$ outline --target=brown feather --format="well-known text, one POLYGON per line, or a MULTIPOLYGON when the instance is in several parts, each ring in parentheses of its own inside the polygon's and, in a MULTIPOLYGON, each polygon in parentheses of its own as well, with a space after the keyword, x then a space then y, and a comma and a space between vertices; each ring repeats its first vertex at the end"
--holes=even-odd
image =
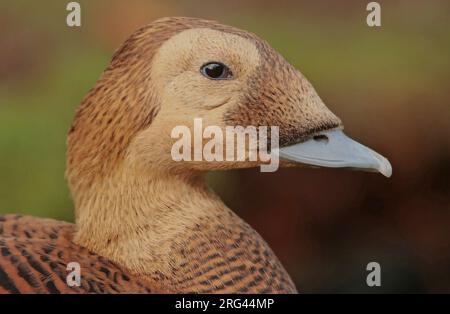
POLYGON ((75 225, 55 220, 16 215, 0 216, 0 293, 144 293, 159 292, 156 290, 152 290, 148 281, 137 277, 104 258, 77 245, 72 242, 75 225), (70 262, 76 262, 80 264, 81 269, 81 286, 69 287, 65 281, 70 272, 66 268, 70 262))

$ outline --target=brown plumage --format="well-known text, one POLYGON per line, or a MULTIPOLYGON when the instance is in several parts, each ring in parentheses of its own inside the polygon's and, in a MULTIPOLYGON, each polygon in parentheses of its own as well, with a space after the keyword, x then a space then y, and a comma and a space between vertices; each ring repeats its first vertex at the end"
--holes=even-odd
POLYGON ((91 252, 73 243, 72 239, 75 227, 73 224, 54 220, 16 215, 0 216, 0 293, 102 293, 113 292, 117 293, 134 292, 149 293, 153 292, 148 283, 138 278, 104 258, 91 252), (83 270, 81 280, 81 286, 68 287, 66 280, 69 272, 66 268, 71 261, 77 261, 83 270))
POLYGON ((256 232, 229 209, 203 182, 203 173, 209 170, 256 166, 256 162, 232 163, 177 163, 170 159, 170 148, 174 141, 170 136, 170 130, 176 125, 189 125, 194 117, 200 116, 209 125, 280 125, 280 144, 285 145, 301 141, 306 135, 341 126, 340 120, 326 108, 308 81, 265 42, 252 34, 211 21, 188 18, 165 18, 137 30, 114 55, 111 63, 77 110, 68 138, 66 175, 75 205, 76 225, 52 220, 28 217, 6 216, 0 218, 0 292, 82 293, 87 292, 113 293, 126 292, 196 292, 295 293, 296 289, 289 276, 270 248, 256 232), (219 82, 206 80, 197 70, 201 64, 215 59, 224 60, 231 66, 237 79, 219 82), (78 262, 81 266, 81 287, 68 287, 65 283, 68 262, 78 262))

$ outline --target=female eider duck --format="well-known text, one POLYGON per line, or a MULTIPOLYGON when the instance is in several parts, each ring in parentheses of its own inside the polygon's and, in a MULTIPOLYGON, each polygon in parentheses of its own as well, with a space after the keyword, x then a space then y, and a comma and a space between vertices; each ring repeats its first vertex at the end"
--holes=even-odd
POLYGON ((0 216, 0 292, 9 293, 296 293, 296 287, 276 256, 257 232, 235 214, 204 184, 203 174, 209 170, 256 166, 256 162, 177 162, 171 158, 171 130, 178 125, 192 125, 193 118, 202 117, 204 125, 229 126, 279 126, 281 166, 297 164, 330 167, 347 167, 380 172, 387 176, 391 174, 390 164, 384 157, 344 136, 340 119, 328 110, 306 78, 265 42, 253 34, 212 21, 190 18, 163 18, 143 27, 130 36, 114 55, 110 64, 79 106, 68 135, 66 175, 75 206, 76 224, 46 219, 14 215, 0 216), (81 284, 67 284, 68 266, 73 261, 80 265, 81 284))

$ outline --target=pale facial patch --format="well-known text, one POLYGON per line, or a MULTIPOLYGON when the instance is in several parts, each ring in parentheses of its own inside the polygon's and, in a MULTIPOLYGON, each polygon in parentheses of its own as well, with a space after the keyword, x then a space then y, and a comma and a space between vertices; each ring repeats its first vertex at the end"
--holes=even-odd
POLYGON ((230 68, 234 77, 233 81, 240 83, 244 83, 249 76, 260 64, 260 55, 258 49, 251 41, 240 36, 211 29, 205 28, 196 28, 183 31, 166 41, 160 48, 154 58, 152 69, 153 76, 160 89, 164 89, 164 86, 171 88, 171 84, 177 85, 183 81, 190 86, 196 85, 200 88, 212 88, 216 85, 228 85, 223 81, 213 82, 200 75, 199 69, 204 64, 208 62, 215 61, 222 62, 230 68))
POLYGON ((217 126, 225 130, 226 125, 223 118, 226 112, 240 103, 248 91, 248 82, 259 68, 261 63, 259 51, 253 41, 237 35, 207 28, 195 28, 180 32, 169 39, 158 49, 151 65, 151 75, 154 86, 162 105, 158 114, 150 127, 139 134, 132 145, 130 151, 140 156, 132 160, 147 158, 151 154, 146 148, 150 142, 161 149, 159 158, 164 158, 160 155, 170 157, 171 138, 170 134, 175 126, 186 125, 193 128, 194 118, 202 118, 205 127, 210 126, 217 126), (200 70, 203 64, 216 61, 224 64, 232 71, 232 79, 212 80, 204 76, 200 70))

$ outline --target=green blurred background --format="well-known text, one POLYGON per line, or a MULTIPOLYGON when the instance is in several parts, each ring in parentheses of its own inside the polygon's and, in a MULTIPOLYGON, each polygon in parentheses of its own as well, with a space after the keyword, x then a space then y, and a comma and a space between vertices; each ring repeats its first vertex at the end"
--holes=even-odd
POLYGON ((375 174, 327 169, 284 169, 272 174, 261 174, 257 168, 209 175, 211 184, 230 206, 260 232, 280 258, 302 292, 450 292, 450 97, 449 93, 450 65, 450 5, 448 1, 379 1, 382 8, 382 27, 372 29, 366 25, 366 1, 197 1, 79 1, 82 9, 82 28, 70 28, 65 25, 67 1, 1 1, 0 9, 0 213, 21 213, 73 221, 72 205, 64 178, 66 133, 77 105, 107 65, 114 51, 133 30, 159 17, 178 15, 212 19, 254 32, 269 42, 309 78, 324 101, 344 122, 347 134, 387 156, 393 164, 394 174, 390 180, 375 174), (380 262, 382 270, 382 287, 367 288, 365 266, 372 261, 380 262))

